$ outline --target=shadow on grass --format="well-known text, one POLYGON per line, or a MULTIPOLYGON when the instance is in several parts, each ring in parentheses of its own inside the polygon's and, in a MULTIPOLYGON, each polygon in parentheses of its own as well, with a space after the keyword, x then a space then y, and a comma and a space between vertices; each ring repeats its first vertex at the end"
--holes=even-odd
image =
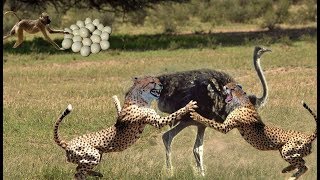
POLYGON ((43 176, 39 176, 38 179, 52 180, 59 179, 66 179, 66 177, 73 175, 65 171, 60 167, 54 166, 51 167, 46 167, 42 170, 42 174, 41 175, 43 176))
MULTIPOLYGON (((285 43, 289 45, 294 41, 298 41, 306 38, 313 39, 317 36, 317 27, 307 27, 309 28, 289 29, 279 29, 271 31, 261 31, 239 32, 222 32, 216 33, 194 34, 167 34, 145 35, 111 35, 109 40, 111 45, 110 49, 119 50, 132 50, 137 51, 165 49, 172 50, 182 48, 182 49, 193 48, 215 48, 219 46, 231 46, 257 44, 269 45, 275 43, 285 43)), ((39 37, 31 41, 24 41, 19 48, 13 49, 12 47, 15 41, 11 41, 3 45, 4 52, 13 53, 27 54, 35 52, 38 53, 63 54, 67 52, 57 50, 48 42, 39 37)), ((63 39, 59 39, 54 41, 60 45, 63 39)))

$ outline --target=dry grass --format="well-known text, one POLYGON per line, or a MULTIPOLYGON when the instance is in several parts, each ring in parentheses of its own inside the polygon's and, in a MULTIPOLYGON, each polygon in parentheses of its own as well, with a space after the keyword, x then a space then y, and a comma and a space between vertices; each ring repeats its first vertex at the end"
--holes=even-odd
MULTIPOLYGON (((65 154, 54 142, 52 137, 54 120, 69 102, 74 106, 74 111, 65 120, 61 127, 61 134, 63 138, 70 139, 74 136, 108 127, 115 122, 115 109, 112 103, 111 96, 115 94, 123 101, 124 94, 131 85, 131 78, 135 76, 149 75, 203 68, 219 69, 229 73, 237 79, 249 93, 261 94, 260 86, 252 65, 252 55, 253 47, 243 46, 221 47, 214 50, 210 49, 166 50, 137 52, 133 51, 109 51, 90 56, 86 58, 76 54, 64 54, 56 55, 40 54, 18 55, 5 53, 4 58, 7 60, 3 67, 4 79, 4 92, 3 96, 4 110, 3 117, 4 133, 4 179, 68 179, 72 177, 75 169, 74 165, 66 163, 65 154)), ((204 159, 207 175, 203 178, 196 174, 192 150, 196 129, 192 127, 186 129, 175 139, 172 147, 174 171, 173 177, 167 177, 165 169, 165 154, 161 136, 166 129, 158 130, 152 127, 147 127, 139 141, 128 149, 120 153, 105 154, 102 162, 97 169, 105 175, 104 179, 283 179, 289 177, 289 174, 281 174, 281 169, 287 165, 281 158, 278 152, 265 152, 256 150, 244 141, 235 129, 225 135, 210 129, 206 131, 204 146, 204 159)), ((316 44, 308 42, 294 42, 292 46, 277 44, 270 45, 273 52, 264 56, 262 60, 262 64, 268 82, 270 95, 267 104, 260 112, 264 122, 279 126, 287 129, 293 129, 311 133, 315 127, 315 121, 299 102, 304 99, 315 112, 317 100, 316 91, 316 44)), ((305 159, 310 170, 300 179, 316 179, 317 170, 316 161, 317 142, 313 146, 313 153, 305 159)))

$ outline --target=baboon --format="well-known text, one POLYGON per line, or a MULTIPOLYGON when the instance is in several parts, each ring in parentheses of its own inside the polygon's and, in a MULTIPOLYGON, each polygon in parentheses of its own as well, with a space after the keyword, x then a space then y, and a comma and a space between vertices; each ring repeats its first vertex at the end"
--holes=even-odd
POLYGON ((7 35, 3 37, 3 41, 4 40, 14 35, 17 35, 17 40, 13 47, 14 48, 18 47, 23 41, 23 31, 25 31, 30 34, 36 34, 34 33, 42 32, 42 33, 46 40, 50 42, 56 49, 60 50, 64 50, 65 49, 59 47, 48 35, 46 31, 47 30, 50 34, 54 33, 58 33, 69 34, 68 32, 61 30, 55 30, 50 28, 49 25, 51 22, 49 15, 47 13, 43 12, 38 19, 33 20, 27 19, 23 19, 19 18, 15 12, 11 11, 7 11, 4 15, 11 13, 15 15, 18 19, 19 21, 15 24, 11 30, 7 35))

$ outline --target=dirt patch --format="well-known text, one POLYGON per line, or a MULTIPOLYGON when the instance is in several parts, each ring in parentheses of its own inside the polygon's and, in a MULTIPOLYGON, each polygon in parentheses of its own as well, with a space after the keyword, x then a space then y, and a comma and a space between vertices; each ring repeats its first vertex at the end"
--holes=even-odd
POLYGON ((278 68, 274 68, 266 70, 265 71, 266 74, 271 74, 275 75, 273 74, 285 73, 300 72, 305 71, 303 72, 311 71, 315 71, 316 73, 316 68, 306 67, 280 67, 278 68))

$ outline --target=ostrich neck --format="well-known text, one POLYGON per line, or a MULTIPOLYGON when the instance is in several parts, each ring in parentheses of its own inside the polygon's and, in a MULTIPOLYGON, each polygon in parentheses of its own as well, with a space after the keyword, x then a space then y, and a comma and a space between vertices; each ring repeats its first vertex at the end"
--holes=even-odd
POLYGON ((258 58, 255 54, 254 59, 254 66, 259 78, 262 85, 263 91, 263 95, 261 97, 257 98, 257 105, 258 107, 262 106, 265 102, 267 98, 268 93, 268 89, 265 78, 263 74, 262 69, 260 65, 260 58, 258 58))

